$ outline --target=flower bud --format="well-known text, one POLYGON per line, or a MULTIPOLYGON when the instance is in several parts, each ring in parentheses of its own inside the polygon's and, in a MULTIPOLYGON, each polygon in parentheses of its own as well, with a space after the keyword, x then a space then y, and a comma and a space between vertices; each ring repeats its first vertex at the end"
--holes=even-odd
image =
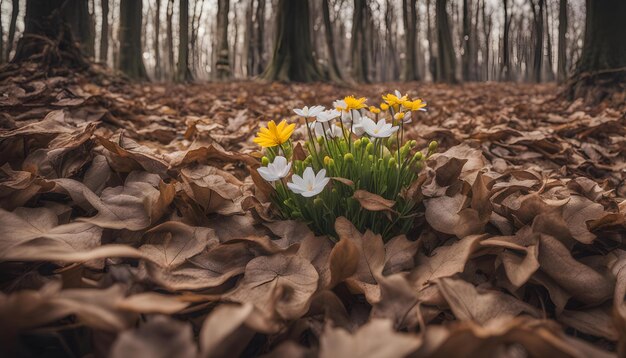
POLYGON ((438 146, 438 142, 436 141, 431 141, 428 148, 429 150, 429 152, 435 152, 437 150, 438 146))
POLYGON ((388 167, 392 169, 396 168, 396 163, 397 165, 396 159, 392 157, 393 158, 389 159, 388 163, 388 167))
POLYGON ((316 198, 315 198, 313 203, 316 208, 320 208, 323 207, 324 203, 323 199, 322 199, 318 197, 316 198))
POLYGON ((400 121, 404 119, 405 115, 403 112, 399 112, 395 114, 394 117, 395 120, 400 121))
POLYGON ((400 153, 401 157, 402 158, 403 158, 407 156, 410 150, 410 146, 408 143, 401 147, 400 153))
POLYGON ((370 142, 369 138, 365 137, 361 138, 361 140, 364 145, 368 145, 370 142))
POLYGON ((370 154, 369 156, 368 154, 368 160, 371 162, 375 161, 374 160, 374 156, 370 154))
POLYGON ((344 161, 348 163, 352 163, 354 161, 354 157, 352 153, 346 153, 344 156, 344 161))
POLYGON ((411 148, 415 147, 417 144, 416 140, 412 140, 408 142, 410 143, 409 144, 411 148))
POLYGON ((328 156, 325 156, 323 159, 324 165, 328 166, 329 165, 329 161, 332 159, 328 156))
POLYGON ((374 106, 370 106, 369 109, 370 112, 376 114, 380 113, 381 110, 378 108, 374 106))
POLYGON ((370 143, 367 144, 366 149, 367 153, 373 153, 374 149, 374 144, 370 142, 370 143))
POLYGON ((361 139, 358 139, 354 141, 354 146, 356 150, 360 150, 362 143, 361 139))
POLYGON ((335 167, 335 162, 331 157, 328 162, 328 168, 331 169, 335 167))
POLYGON ((389 105, 385 103, 382 103, 380 106, 381 110, 383 111, 387 111, 389 109, 389 105))
POLYGON ((267 166, 269 163, 269 158, 265 156, 263 156, 261 160, 262 167, 263 166, 267 166))
POLYGON ((417 151, 419 152, 416 152, 413 158, 414 161, 421 161, 423 159, 423 155, 421 151, 417 151))

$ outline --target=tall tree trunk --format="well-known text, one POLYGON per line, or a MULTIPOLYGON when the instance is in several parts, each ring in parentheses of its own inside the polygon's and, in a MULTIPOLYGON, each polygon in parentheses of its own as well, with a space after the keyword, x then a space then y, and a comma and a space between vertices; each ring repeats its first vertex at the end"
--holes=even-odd
POLYGON ((189 18, 188 14, 189 2, 188 0, 180 0, 179 17, 179 37, 178 58, 176 76, 176 80, 180 82, 189 81, 193 79, 189 66, 189 18))
POLYGON ((329 67, 328 71, 331 80, 337 81, 342 79, 341 73, 339 69, 334 45, 333 28, 330 16, 329 4, 329 0, 322 0, 322 11, 323 15, 324 25, 326 44, 328 52, 329 62, 329 67))
POLYGON ((19 14, 19 0, 12 0, 12 9, 11 18, 8 31, 8 35, 6 52, 5 59, 7 63, 10 59, 11 51, 12 51, 15 39, 15 35, 16 29, 17 18, 19 14))
POLYGON ((309 0, 279 0, 276 15, 276 30, 273 54, 272 58, 262 77, 268 80, 279 81, 285 81, 308 82, 324 80, 324 76, 319 70, 313 57, 312 50, 309 17, 309 0))
POLYGON ((246 63, 246 75, 249 77, 253 76, 255 65, 255 60, 254 43, 256 40, 254 36, 255 33, 254 28, 253 14, 254 12, 254 0, 249 0, 246 9, 245 18, 246 16, 246 26, 244 36, 244 56, 246 63))
POLYGON ((626 32, 626 2, 618 0, 586 0, 586 7, 587 13, 583 49, 569 91, 570 97, 585 97, 589 101, 597 102, 614 93, 618 93, 617 99, 621 98, 618 94, 625 92, 626 74, 626 42, 623 37, 626 32))
POLYGON ((89 57, 94 57, 95 53, 95 29, 94 20, 92 16, 89 12, 88 0, 67 0, 63 7, 63 15, 66 21, 72 30, 73 38, 79 42, 81 50, 89 57))
POLYGON ((133 79, 143 80, 147 80, 148 78, 142 56, 142 43, 141 39, 142 27, 142 2, 133 0, 120 0, 120 7, 119 40, 120 45, 118 63, 118 68, 129 77, 133 79))
POLYGON ((531 0, 531 7, 533 14, 534 32, 534 36, 533 67, 533 81, 537 83, 541 82, 542 76, 543 47, 544 33, 543 17, 544 15, 544 0, 538 0, 538 4, 533 0, 531 0))
POLYGON ((257 8, 255 18, 257 25, 256 37, 257 65, 257 69, 255 74, 261 74, 266 67, 265 50, 265 10, 266 4, 265 0, 257 0, 257 8))
POLYGON ((167 44, 168 74, 171 78, 175 77, 175 66, 174 53, 173 30, 173 12, 174 0, 168 0, 166 11, 166 22, 167 40, 167 44))
POLYGON ((500 70, 500 80, 506 81, 510 81, 512 79, 511 72, 510 53, 511 51, 509 42, 511 22, 511 16, 509 12, 509 0, 503 0, 504 18, 504 28, 502 40, 502 54, 501 56, 502 60, 500 70))
POLYGON ((435 39, 433 33, 431 21, 431 0, 427 0, 427 35, 429 55, 429 69, 431 73, 432 79, 433 81, 437 81, 437 56, 434 45, 435 39))
POLYGON ((99 56, 100 62, 107 63, 108 59, 109 29, 108 15, 109 13, 109 0, 101 0, 102 21, 101 22, 101 32, 100 45, 99 56))
POLYGON ((402 11, 405 31, 405 44, 406 54, 405 58, 404 79, 407 81, 414 81, 419 80, 418 67, 417 63, 416 42, 417 23, 416 4, 415 5, 416 0, 403 0, 402 3, 403 7, 402 11))
POLYGON ((553 44, 552 40, 550 8, 549 3, 547 3, 545 9, 545 21, 544 25, 546 30, 545 29, 546 43, 546 50, 547 60, 544 65, 545 71, 545 81, 555 81, 555 75, 553 69, 554 60, 553 51, 553 44))
POLYGON ((354 5, 351 44, 351 58, 353 77, 356 81, 365 83, 369 82, 368 75, 368 62, 365 33, 366 29, 365 24, 365 20, 367 8, 366 0, 354 0, 354 5))
POLYGON ((486 2, 487 1, 483 0, 482 5, 482 16, 483 22, 484 46, 484 53, 483 57, 484 65, 484 80, 490 80, 491 68, 490 64, 491 52, 490 46, 491 44, 491 33, 493 24, 492 15, 492 11, 487 15, 485 8, 486 6, 486 2))
POLYGON ((559 0, 559 16, 558 39, 558 55, 557 74, 557 78, 559 82, 563 82, 567 77, 567 63, 566 54, 567 44, 566 39, 568 23, 567 6, 567 0, 559 0))
MULTIPOLYGON (((4 49, 4 30, 2 22, 2 16, 0 16, 0 63, 4 63, 5 62, 4 49)), ((2 6, 2 0, 0 0, 0 9, 2 6)))
POLYGON ((458 81, 455 73, 456 67, 456 61, 449 21, 447 10, 447 0, 436 0, 436 20, 438 47, 437 77, 439 81, 450 83, 457 83, 458 81))
MULTIPOLYGON (((391 70, 388 74, 392 80, 397 80, 400 75, 400 70, 399 66, 397 53, 396 49, 396 45, 395 32, 392 30, 395 25, 394 18, 395 20, 395 10, 390 0, 386 0, 386 5, 385 16, 386 38, 387 54, 386 58, 391 62, 391 70)), ((386 82, 387 78, 384 79, 386 82)))
POLYGON ((156 7, 153 26, 154 26, 154 37, 153 48, 155 59, 155 63, 154 74, 156 80, 161 80, 162 78, 161 62, 160 47, 160 20, 161 4, 161 0, 156 0, 156 7))
POLYGON ((216 55, 213 70, 214 78, 218 80, 224 80, 231 77, 231 71, 229 55, 228 36, 228 17, 230 4, 230 0, 218 0, 217 22, 216 35, 217 40, 216 47, 217 54, 216 55))
POLYGON ((462 76, 464 81, 468 81, 472 80, 470 73, 471 69, 471 45, 470 41, 471 35, 471 18, 470 5, 469 0, 463 0, 463 6, 462 10, 463 14, 462 19, 462 36, 461 40, 462 42, 463 52, 461 57, 462 61, 462 76))

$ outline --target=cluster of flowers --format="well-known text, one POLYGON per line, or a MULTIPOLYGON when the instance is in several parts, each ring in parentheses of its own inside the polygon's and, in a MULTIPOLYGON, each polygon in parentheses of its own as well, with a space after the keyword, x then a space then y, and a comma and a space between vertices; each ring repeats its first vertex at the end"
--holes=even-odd
POLYGON ((415 150, 416 140, 404 141, 405 127, 419 111, 425 111, 426 103, 419 99, 410 100, 407 96, 396 91, 382 96, 383 102, 378 106, 368 106, 365 98, 346 97, 333 103, 334 108, 328 110, 321 106, 305 107, 293 111, 305 121, 308 140, 294 145, 290 139, 296 127, 295 123, 289 124, 284 120, 277 124, 273 121, 269 122, 267 128, 261 128, 254 141, 265 149, 258 172, 263 179, 271 183, 275 190, 273 200, 283 216, 289 219, 301 219, 307 221, 314 231, 334 237, 334 221, 339 216, 347 217, 359 230, 369 229, 388 238, 409 231, 416 213, 416 204, 406 192, 416 179, 425 159, 437 149, 437 142, 430 143, 426 154, 415 150), (362 206, 363 193, 367 194, 367 200, 394 203, 383 209, 362 206))

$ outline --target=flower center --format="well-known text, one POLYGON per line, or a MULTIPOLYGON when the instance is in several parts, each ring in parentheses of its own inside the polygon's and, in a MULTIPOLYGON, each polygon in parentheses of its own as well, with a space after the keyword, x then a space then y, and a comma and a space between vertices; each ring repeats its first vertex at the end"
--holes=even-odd
POLYGON ((308 183, 307 186, 307 191, 312 191, 313 189, 313 185, 312 183, 308 183))

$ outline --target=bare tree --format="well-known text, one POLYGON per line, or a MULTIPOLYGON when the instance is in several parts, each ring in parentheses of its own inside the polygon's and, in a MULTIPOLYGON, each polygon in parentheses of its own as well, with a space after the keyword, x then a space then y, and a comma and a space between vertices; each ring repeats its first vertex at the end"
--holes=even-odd
POLYGON ((156 6, 153 25, 154 27, 154 36, 153 49, 155 58, 155 62, 154 73, 156 79, 159 80, 162 78, 161 60, 160 47, 160 20, 161 4, 161 0, 155 0, 156 6))
POLYGON ((354 0, 354 5, 352 29, 351 44, 351 58, 353 77, 357 82, 369 82, 368 75, 368 57, 365 32, 366 30, 365 21, 367 9, 367 4, 366 0, 354 0))
POLYGON ((100 41, 99 58, 102 63, 107 63, 108 59, 109 33, 109 23, 108 19, 109 13, 109 0, 101 0, 101 20, 100 41))
POLYGON ((416 47, 417 19, 416 4, 416 0, 403 0, 402 3, 403 9, 402 9, 405 32, 405 58, 404 79, 407 81, 419 80, 416 47))
POLYGON ((587 13, 583 48, 573 80, 569 88, 569 95, 575 97, 586 97, 588 101, 600 101, 615 91, 623 93, 626 80, 626 42, 623 37, 626 32, 626 1, 608 1, 586 0, 587 13))
POLYGON ((437 65, 437 79, 443 82, 454 83, 458 82, 455 71, 456 69, 456 61, 449 21, 447 10, 447 0, 436 0, 436 17, 437 39, 438 50, 437 65))
MULTIPOLYGON (((4 51, 4 36, 3 38, 4 33, 4 29, 2 23, 2 16, 0 16, 0 63, 1 63, 5 62, 4 51)), ((2 0, 0 0, 0 9, 2 6, 2 0)))
POLYGON ((325 79, 323 75, 319 70, 313 57, 310 33, 309 0, 279 0, 277 4, 276 21, 276 29, 274 47, 272 58, 262 77, 268 80, 305 82, 317 81, 325 79))
POLYGON ((330 79, 337 81, 342 79, 341 73, 339 69, 334 45, 333 28, 330 16, 329 4, 329 0, 322 0, 322 10, 324 23, 324 27, 326 43, 328 54, 329 62, 328 71, 330 79))
POLYGON ((189 66, 189 18, 188 14, 189 2, 188 0, 180 0, 179 17, 179 37, 178 58, 176 76, 176 80, 180 82, 189 81, 193 79, 189 66))
POLYGON ((511 72, 510 53, 511 51, 509 42, 511 23, 511 18, 509 4, 509 0, 503 0, 504 18, 502 42, 502 48, 500 74, 500 80, 509 81, 512 79, 511 72))
POLYGON ((167 42, 167 46, 168 72, 171 77, 175 73, 174 47, 173 36, 173 14, 174 0, 168 0, 166 11, 166 20, 167 42))
POLYGON ((559 82, 563 82, 567 76, 567 61, 566 57, 567 45, 566 39, 568 23, 567 8, 567 0, 559 0, 559 16, 558 39, 558 55, 557 74, 557 78, 559 82))
POLYGON ((148 78, 142 56, 142 43, 141 39, 142 19, 142 2, 131 0, 120 0, 120 7, 119 41, 120 45, 118 63, 118 68, 128 76, 134 79, 147 80, 148 78))
POLYGON ((10 55, 13 48, 15 37, 17 19, 19 14, 19 0, 12 0, 12 9, 11 18, 8 31, 8 35, 6 52, 5 59, 8 62, 10 59, 10 55))
POLYGON ((217 41, 216 46, 217 53, 214 55, 215 59, 213 73, 215 79, 222 80, 229 78, 231 75, 231 70, 229 57, 228 34, 228 26, 229 0, 218 0, 216 36, 217 41))
POLYGON ((544 25, 543 21, 544 13, 544 0, 530 0, 532 12, 533 12, 534 36, 533 67, 533 80, 538 83, 541 82, 542 76, 543 47, 544 33, 544 25))

